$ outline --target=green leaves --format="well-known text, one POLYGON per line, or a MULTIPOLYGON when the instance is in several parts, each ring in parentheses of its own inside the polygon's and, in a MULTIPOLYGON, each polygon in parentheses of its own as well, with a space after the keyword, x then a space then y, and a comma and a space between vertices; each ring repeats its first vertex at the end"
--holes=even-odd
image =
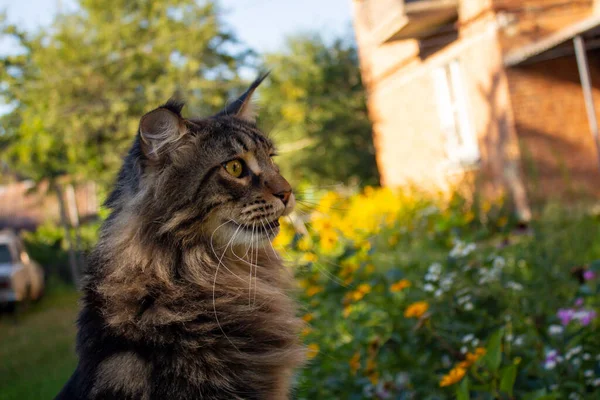
POLYGON ((483 359, 484 363, 491 372, 495 373, 497 372, 502 360, 502 344, 503 330, 501 329, 491 335, 488 341, 486 348, 486 353, 483 359))
POLYGON ((456 392, 456 400, 468 400, 470 399, 469 386, 469 381, 468 377, 465 377, 460 383, 457 387, 456 392))
POLYGON ((314 185, 343 182, 358 181, 361 185, 376 184, 378 180, 374 154, 371 125, 367 113, 365 92, 362 86, 357 51, 354 42, 340 38, 327 42, 317 35, 304 35, 289 38, 286 43, 287 50, 265 56, 265 65, 274 71, 259 93, 262 112, 258 118, 267 131, 273 131, 275 140, 279 142, 280 154, 279 163, 285 175, 296 183, 309 182, 314 185))
POLYGON ((500 387, 500 391, 505 393, 511 396, 513 395, 513 389, 515 382, 517 374, 517 364, 512 364, 502 369, 501 374, 500 387))
POLYGON ((101 5, 94 1, 82 0, 75 11, 58 17, 51 28, 35 36, 27 35, 0 19, 3 39, 9 37, 23 49, 23 55, 16 58, 12 55, 0 56, 0 63, 10 67, 0 71, 0 93, 5 101, 16 106, 12 111, 1 117, 3 158, 9 161, 11 169, 37 181, 66 174, 73 181, 92 179, 107 184, 111 182, 126 150, 135 136, 140 117, 146 112, 163 103, 176 92, 187 99, 187 113, 206 117, 225 103, 238 86, 237 70, 245 57, 232 46, 237 41, 222 25, 216 8, 212 1, 198 2, 191 0, 141 1, 109 0, 101 5))

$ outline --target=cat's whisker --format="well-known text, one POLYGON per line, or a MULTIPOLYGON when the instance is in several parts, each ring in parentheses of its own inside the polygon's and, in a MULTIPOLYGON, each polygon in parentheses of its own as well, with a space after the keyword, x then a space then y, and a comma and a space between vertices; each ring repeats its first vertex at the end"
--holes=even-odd
MULTIPOLYGON (((265 232, 267 232, 268 221, 267 220, 267 225, 266 227, 264 221, 267 219, 264 217, 263 216, 260 220, 261 223, 265 232)), ((269 227, 273 236, 274 237, 275 237, 274 230, 270 227, 269 227)), ((268 251, 266 254, 269 261, 271 261, 271 259, 268 253, 268 251)), ((268 241, 271 245, 272 248, 271 240, 269 239, 268 241)))
MULTIPOLYGON (((223 257, 224 257, 228 247, 233 241, 238 232, 241 227, 241 224, 236 230, 225 247, 225 249, 222 254, 218 261, 213 281, 212 290, 212 298, 213 308, 215 319, 221 331, 225 337, 232 345, 237 351, 241 353, 237 347, 226 334, 218 318, 218 313, 216 307, 216 285, 219 268, 222 263, 223 257)), ((211 236, 211 247, 213 247, 212 242, 214 234, 218 228, 217 227, 211 236)), ((223 226, 224 224, 220 225, 223 226)))
POLYGON ((256 300, 258 287, 258 268, 259 252, 259 248, 258 244, 259 238, 257 233, 256 239, 256 243, 255 250, 256 255, 254 263, 255 265, 254 271, 255 275, 254 282, 254 291, 253 306, 257 305, 256 304, 256 300))
MULTIPOLYGON (((251 301, 252 286, 253 274, 253 265, 250 259, 249 267, 250 265, 249 277, 248 298, 248 304, 250 307, 251 301)), ((251 248, 254 235, 255 227, 255 222, 253 222, 249 248, 251 248)))

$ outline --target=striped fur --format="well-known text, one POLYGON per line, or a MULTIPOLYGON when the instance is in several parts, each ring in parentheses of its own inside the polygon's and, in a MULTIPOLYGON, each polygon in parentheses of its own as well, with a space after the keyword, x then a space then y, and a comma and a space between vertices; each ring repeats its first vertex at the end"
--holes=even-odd
POLYGON ((271 161, 273 144, 255 125, 232 111, 206 119, 184 119, 179 104, 168 103, 144 122, 119 174, 115 187, 106 204, 113 211, 102 228, 99 242, 92 254, 83 289, 82 309, 78 321, 77 349, 79 357, 77 369, 57 399, 270 399, 288 399, 293 370, 303 363, 304 351, 297 338, 303 322, 296 317, 295 305, 287 294, 291 287, 291 275, 269 243, 277 231, 276 219, 290 212, 294 202, 288 184, 271 161), (247 175, 234 179, 222 166, 234 158, 245 163, 247 175), (160 135, 154 135, 153 129, 161 129, 160 135))

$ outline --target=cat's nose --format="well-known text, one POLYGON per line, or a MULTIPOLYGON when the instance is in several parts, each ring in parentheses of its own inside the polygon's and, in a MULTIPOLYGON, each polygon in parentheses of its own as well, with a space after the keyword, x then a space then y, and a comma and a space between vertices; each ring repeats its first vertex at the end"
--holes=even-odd
POLYGON ((276 193, 274 193, 274 196, 278 198, 282 201, 285 206, 287 206, 288 202, 292 192, 291 190, 287 190, 276 193))

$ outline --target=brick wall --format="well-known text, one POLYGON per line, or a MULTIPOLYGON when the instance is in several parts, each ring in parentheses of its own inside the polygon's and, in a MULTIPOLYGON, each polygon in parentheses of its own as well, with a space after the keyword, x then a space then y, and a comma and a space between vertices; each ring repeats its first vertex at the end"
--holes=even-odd
MULTIPOLYGON (((571 56, 508 69, 508 75, 510 92, 517 132, 521 148, 522 164, 527 177, 527 187, 533 201, 543 201, 550 198, 567 199, 592 197, 600 195, 600 176, 595 146, 589 129, 584 100, 575 58, 571 56)), ((589 57, 596 109, 600 109, 600 52, 589 52, 589 57)))

